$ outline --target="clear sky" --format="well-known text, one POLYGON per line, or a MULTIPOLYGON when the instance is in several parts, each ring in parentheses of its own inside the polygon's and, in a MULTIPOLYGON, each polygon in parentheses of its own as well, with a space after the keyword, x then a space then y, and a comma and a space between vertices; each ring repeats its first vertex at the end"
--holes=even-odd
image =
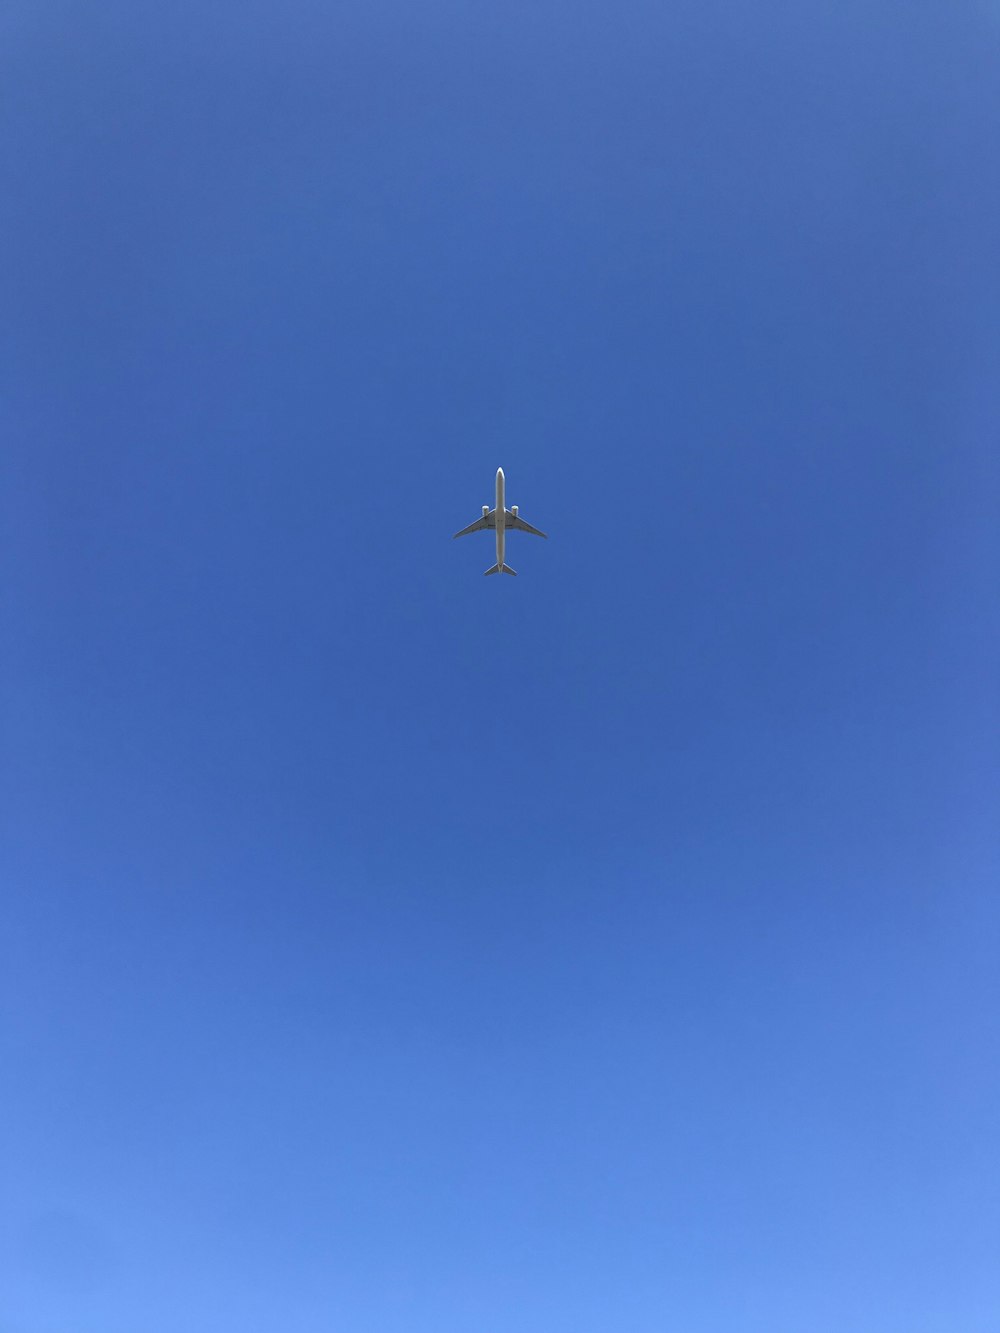
POLYGON ((994 1333, 1000 1323, 1000 926, 997 809, 1000 9, 992 0, 608 0, 171 0, 7 0, 0 16, 0 725, 0 1333, 994 1333), (510 537, 514 579, 484 579, 491 538, 450 539, 490 501, 499 464, 512 502, 551 538, 510 537))

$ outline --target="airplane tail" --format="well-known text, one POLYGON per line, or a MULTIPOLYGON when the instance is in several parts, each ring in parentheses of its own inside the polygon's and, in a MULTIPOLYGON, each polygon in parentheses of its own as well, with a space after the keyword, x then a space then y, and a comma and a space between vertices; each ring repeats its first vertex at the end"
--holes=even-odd
POLYGON ((496 564, 492 567, 483 573, 488 576, 493 574, 504 573, 515 577, 517 572, 506 564, 496 564))

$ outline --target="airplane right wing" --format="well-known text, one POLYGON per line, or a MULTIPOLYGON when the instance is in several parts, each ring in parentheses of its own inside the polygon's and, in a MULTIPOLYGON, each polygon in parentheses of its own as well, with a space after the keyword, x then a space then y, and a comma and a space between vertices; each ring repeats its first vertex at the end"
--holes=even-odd
POLYGON ((482 530, 493 530, 495 527, 495 511, 491 511, 488 515, 482 517, 452 536, 455 538, 474 532, 482 530))
POLYGON ((507 515, 505 525, 508 530, 521 531, 536 535, 547 538, 547 534, 532 526, 518 516, 515 516, 511 511, 507 511, 507 515))

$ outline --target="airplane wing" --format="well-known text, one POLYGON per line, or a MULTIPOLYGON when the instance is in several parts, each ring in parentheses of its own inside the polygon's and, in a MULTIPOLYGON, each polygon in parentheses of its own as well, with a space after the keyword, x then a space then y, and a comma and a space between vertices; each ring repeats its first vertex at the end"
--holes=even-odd
POLYGON ((514 516, 510 511, 506 512, 505 527, 509 530, 514 530, 521 531, 547 538, 547 534, 532 526, 519 517, 514 516))
POLYGON ((489 514, 477 520, 465 528, 454 534, 455 538, 474 532, 482 530, 493 530, 495 527, 495 511, 491 511, 489 514))

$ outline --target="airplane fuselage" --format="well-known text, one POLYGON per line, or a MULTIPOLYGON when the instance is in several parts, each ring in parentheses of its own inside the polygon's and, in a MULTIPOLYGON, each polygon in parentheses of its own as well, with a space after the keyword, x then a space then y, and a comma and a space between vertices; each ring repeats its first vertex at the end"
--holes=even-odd
POLYGON ((498 468, 496 478, 495 525, 496 549, 496 558, 498 567, 502 568, 505 562, 505 478, 502 468, 498 468))

